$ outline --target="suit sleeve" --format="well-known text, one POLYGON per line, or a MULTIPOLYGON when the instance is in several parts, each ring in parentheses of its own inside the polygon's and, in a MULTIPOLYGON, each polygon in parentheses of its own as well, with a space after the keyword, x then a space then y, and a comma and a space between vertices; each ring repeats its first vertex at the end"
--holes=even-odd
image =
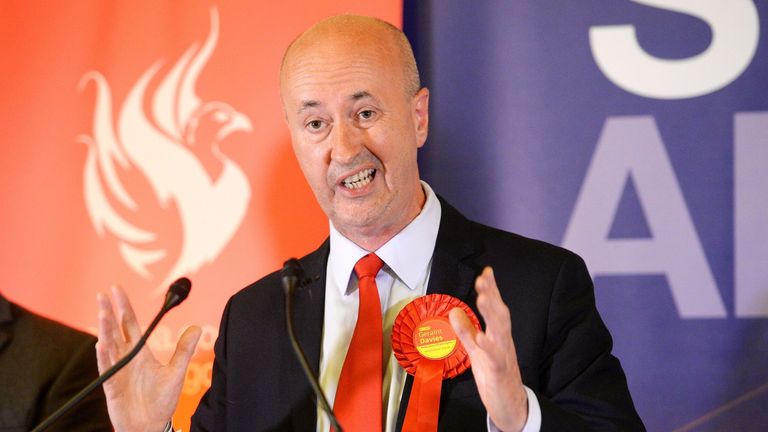
MULTIPOLYGON (((98 376, 95 347, 96 338, 90 337, 77 339, 72 348, 71 354, 63 364, 61 371, 55 378, 51 384, 50 390, 46 393, 41 412, 41 421, 54 412, 98 376)), ((69 412, 52 424, 49 431, 68 431, 89 432, 112 431, 113 429, 108 416, 105 396, 100 386, 92 392, 83 400, 72 408, 69 412)))
POLYGON ((542 366, 541 391, 537 394, 542 414, 542 431, 600 430, 645 431, 644 426, 635 410, 628 388, 626 379, 618 359, 611 354, 612 339, 596 308, 592 281, 584 263, 577 255, 569 253, 562 264, 553 289, 547 325, 547 335, 542 366))
POLYGON ((214 360, 211 386, 203 396, 191 420, 191 432, 210 432, 227 430, 226 402, 227 398, 227 335, 232 299, 230 299, 225 308, 220 325, 219 334, 214 346, 214 360))

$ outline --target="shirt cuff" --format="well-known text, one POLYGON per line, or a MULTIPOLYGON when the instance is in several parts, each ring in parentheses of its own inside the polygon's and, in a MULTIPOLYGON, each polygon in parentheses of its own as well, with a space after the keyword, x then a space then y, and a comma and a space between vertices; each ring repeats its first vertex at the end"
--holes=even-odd
MULTIPOLYGON (((526 386, 524 386, 527 395, 528 403, 528 414, 526 422, 520 432, 539 432, 541 428, 541 409, 537 397, 533 391, 526 386)), ((487 417, 487 430, 490 432, 502 432, 493 422, 489 415, 487 417)))

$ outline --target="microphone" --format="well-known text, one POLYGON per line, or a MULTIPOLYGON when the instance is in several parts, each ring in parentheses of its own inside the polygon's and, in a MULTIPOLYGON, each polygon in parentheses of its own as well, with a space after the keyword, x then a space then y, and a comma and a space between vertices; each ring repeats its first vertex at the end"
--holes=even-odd
POLYGON ((310 366, 294 332, 292 318, 292 299, 293 293, 297 287, 302 285, 307 282, 304 271, 297 259, 291 258, 285 262, 281 274, 285 297, 285 311, 286 323, 290 340, 294 351, 311 386, 317 398, 320 402, 321 407, 330 420, 333 431, 338 432, 344 432, 332 410, 319 384, 318 380, 310 366))
POLYGON ((299 262, 296 258, 291 258, 283 263, 284 265, 281 271, 282 283, 284 290, 286 296, 291 296, 296 286, 304 283, 305 281, 304 271, 299 262))
POLYGON ((145 344, 148 338, 164 315, 170 310, 185 300, 189 294, 191 287, 191 283, 188 278, 182 277, 171 284, 166 295, 163 306, 147 329, 132 350, 109 369, 94 380, 36 427, 31 432, 40 432, 46 429, 63 415, 77 404, 95 389, 101 385, 131 361, 138 353, 145 344))
POLYGON ((166 294, 165 301, 163 308, 164 313, 177 306, 187 298, 191 289, 191 281, 185 277, 181 277, 171 284, 166 294))

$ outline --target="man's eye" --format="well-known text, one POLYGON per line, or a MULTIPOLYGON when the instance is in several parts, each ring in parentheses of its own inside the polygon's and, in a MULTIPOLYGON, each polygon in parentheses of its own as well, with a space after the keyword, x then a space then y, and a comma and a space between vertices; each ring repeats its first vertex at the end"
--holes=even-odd
POLYGON ((318 120, 313 120, 307 123, 307 127, 308 127, 313 130, 317 130, 321 129, 323 125, 322 121, 318 120))
POLYGON ((375 112, 372 110, 363 110, 358 113, 358 117, 362 120, 368 120, 372 119, 375 115, 375 112))

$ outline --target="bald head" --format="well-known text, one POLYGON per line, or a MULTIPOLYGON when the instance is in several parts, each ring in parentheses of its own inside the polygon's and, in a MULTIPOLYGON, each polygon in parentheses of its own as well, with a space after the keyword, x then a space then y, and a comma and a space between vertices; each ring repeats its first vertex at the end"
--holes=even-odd
POLYGON ((365 250, 374 251, 403 229, 421 211, 425 198, 418 171, 417 152, 425 143, 428 133, 429 89, 420 88, 418 74, 410 45, 401 31, 386 22, 369 17, 342 15, 323 20, 298 37, 287 50, 281 69, 281 94, 286 124, 290 132, 292 146, 298 162, 321 207, 338 231, 365 250))
POLYGON ((406 96, 410 98, 417 93, 421 85, 418 71, 410 43, 402 31, 388 22, 372 17, 353 15, 337 15, 323 20, 308 29, 290 44, 284 55, 280 71, 281 91, 284 91, 287 76, 298 66, 313 61, 312 56, 339 56, 341 52, 348 53, 372 54, 391 64, 395 64, 400 72, 397 77, 386 77, 400 80, 406 96))

